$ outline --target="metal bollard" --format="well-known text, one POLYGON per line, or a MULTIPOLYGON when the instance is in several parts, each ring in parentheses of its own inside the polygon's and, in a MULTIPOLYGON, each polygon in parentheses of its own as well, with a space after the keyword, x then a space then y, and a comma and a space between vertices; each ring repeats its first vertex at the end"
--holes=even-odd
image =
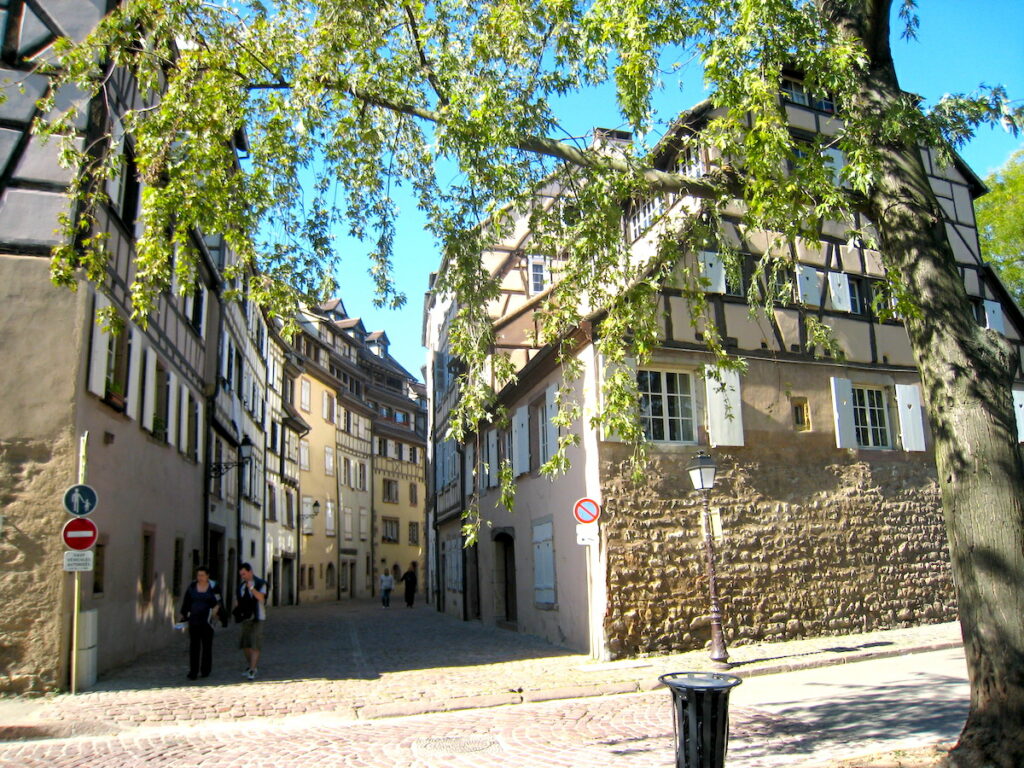
POLYGON ((734 675, 710 672, 678 672, 660 676, 659 681, 669 687, 673 698, 676 757, 676 768, 723 768, 728 740, 728 699, 730 690, 743 681, 734 675))

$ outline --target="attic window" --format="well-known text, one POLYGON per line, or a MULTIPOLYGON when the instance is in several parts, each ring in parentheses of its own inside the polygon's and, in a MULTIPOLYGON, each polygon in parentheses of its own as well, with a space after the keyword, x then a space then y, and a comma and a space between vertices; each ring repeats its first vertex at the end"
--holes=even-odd
POLYGON ((789 77, 783 77, 780 84, 780 93, 786 101, 803 106, 828 114, 834 114, 835 108, 833 100, 828 97, 821 97, 808 93, 802 81, 789 77))

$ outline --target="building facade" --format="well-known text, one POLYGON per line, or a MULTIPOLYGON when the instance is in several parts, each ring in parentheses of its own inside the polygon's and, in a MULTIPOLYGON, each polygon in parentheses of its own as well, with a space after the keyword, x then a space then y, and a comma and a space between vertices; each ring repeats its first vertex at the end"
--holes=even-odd
MULTIPOLYGON (((657 297, 661 345, 644 366, 632 370, 640 395, 639 415, 650 453, 644 484, 628 479, 631 448, 590 423, 600 408, 606 367, 592 340, 600 331, 600 313, 567 337, 584 373, 567 382, 553 350, 530 341, 535 309, 546 293, 545 279, 557 279, 557 263, 531 255, 529 232, 516 231, 484 264, 503 279, 503 295, 492 308, 498 348, 517 361, 518 378, 497 396, 509 415, 508 427, 483 428, 463 446, 443 441, 446 398, 457 397, 448 378, 445 297, 428 294, 426 316, 432 395, 435 510, 456 509, 453 476, 460 474, 463 509, 478 503, 484 521, 475 555, 480 618, 606 658, 696 648, 708 643, 710 630, 703 550, 702 499, 691 487, 685 469, 698 449, 710 452, 718 466, 718 482, 709 495, 719 552, 718 580, 729 642, 761 642, 951 620, 956 613, 929 427, 923 411, 921 386, 905 329, 898 317, 879 317, 874 299, 885 276, 879 253, 846 236, 848 224, 823 222, 820 242, 800 244, 794 258, 792 300, 780 302, 764 317, 751 319, 745 295, 755 260, 767 247, 767 234, 740 231, 737 212, 726 219, 721 237, 743 257, 736 271, 714 249, 686 254, 657 297), (538 471, 561 437, 550 417, 560 396, 580 404, 579 444, 568 449, 571 471, 551 479, 538 471), (688 297, 703 291, 726 347, 746 365, 744 373, 713 370, 700 325, 691 325, 688 297), (594 544, 579 544, 574 504, 586 497, 602 507, 594 544), (808 316, 828 325, 844 355, 841 359, 814 348, 805 328, 808 316), (517 487, 514 513, 500 504, 496 466, 508 462, 517 487), (449 455, 462 455, 461 468, 451 469, 449 455)), ((963 163, 941 168, 934 152, 923 150, 932 186, 947 215, 946 227, 980 323, 1021 347, 1024 318, 993 272, 980 258, 971 202, 985 189, 963 163)), ((632 201, 624 210, 624 234, 638 262, 653 253, 659 233, 652 208, 677 221, 693 209, 686 198, 632 201)), ((794 130, 835 131, 826 101, 783 102, 794 130)), ((663 167, 711 167, 717 158, 664 141, 655 160, 663 167)), ((468 576, 446 566, 442 609, 470 614, 468 576)), ((440 510, 435 521, 442 563, 452 556, 446 541, 457 543, 454 527, 440 510)), ((676 127, 699 133, 707 112, 680 120, 676 127)), ((1024 385, 1014 402, 1024 406, 1024 385)))

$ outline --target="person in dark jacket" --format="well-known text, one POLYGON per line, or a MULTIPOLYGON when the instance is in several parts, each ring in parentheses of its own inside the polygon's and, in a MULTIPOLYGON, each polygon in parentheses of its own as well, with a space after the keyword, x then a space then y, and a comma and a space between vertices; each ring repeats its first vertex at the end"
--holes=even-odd
POLYGON ((404 584, 404 588, 405 600, 407 607, 413 607, 414 599, 418 581, 417 572, 417 563, 413 560, 409 569, 402 575, 401 580, 404 584))
POLYGON ((208 568, 200 565, 196 570, 196 579, 189 585, 184 594, 180 611, 182 623, 187 621, 190 642, 188 679, 195 680, 197 676, 205 678, 210 675, 212 664, 213 621, 219 619, 221 608, 221 595, 214 583, 210 581, 208 568))

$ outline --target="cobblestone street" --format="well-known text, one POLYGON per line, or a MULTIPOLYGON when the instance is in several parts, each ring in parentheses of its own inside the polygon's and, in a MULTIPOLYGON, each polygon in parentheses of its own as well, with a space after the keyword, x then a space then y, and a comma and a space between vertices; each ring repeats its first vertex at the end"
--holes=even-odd
MULTIPOLYGON (((185 679, 187 638, 178 636, 165 653, 152 654, 104 678, 89 692, 30 700, 0 700, 0 765, 39 766, 355 766, 666 766, 672 764, 672 720, 668 693, 655 687, 662 672, 708 667, 705 652, 603 664, 524 635, 453 620, 422 604, 411 610, 362 602, 275 609, 268 620, 259 679, 245 682, 235 626, 217 633, 212 677, 194 684, 185 679)), ((921 629, 732 649, 735 674, 748 676, 927 649, 955 647, 959 636, 956 624, 921 629)), ((793 754, 815 757, 812 747, 786 751, 788 763, 772 755, 780 744, 800 745, 809 727, 807 720, 778 710, 734 706, 730 763, 753 768, 793 764, 793 754)), ((940 705, 957 708, 956 694, 940 705)))

